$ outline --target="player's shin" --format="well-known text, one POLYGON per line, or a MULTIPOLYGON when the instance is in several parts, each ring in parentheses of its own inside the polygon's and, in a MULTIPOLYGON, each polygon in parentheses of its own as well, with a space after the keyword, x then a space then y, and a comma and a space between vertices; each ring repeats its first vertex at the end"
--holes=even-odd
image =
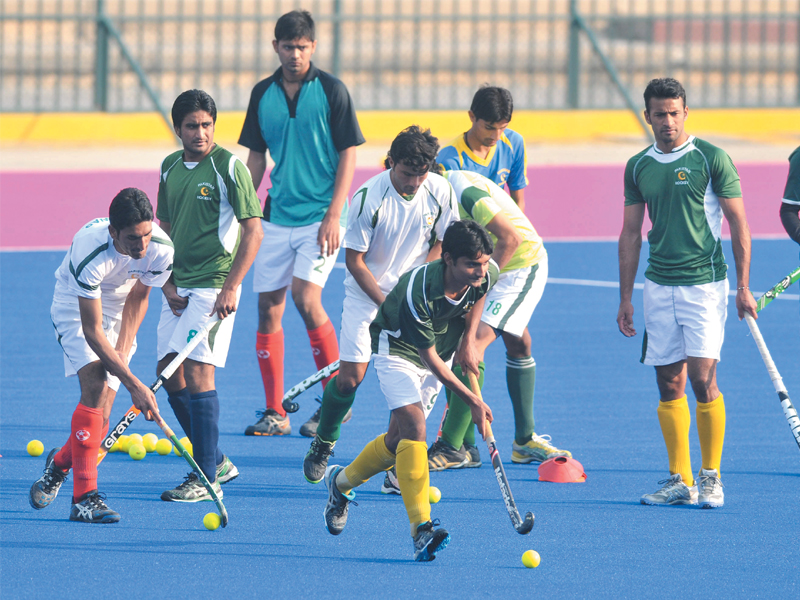
POLYGON ((396 462, 398 482, 411 527, 412 538, 416 535, 418 525, 429 521, 431 517, 431 512, 429 496, 429 473, 427 457, 427 446, 426 442, 402 439, 398 444, 396 453, 397 457, 396 462))
MULTIPOLYGON (((307 330, 317 369, 321 369, 339 359, 339 349, 335 329, 329 319, 324 325, 311 330, 307 330)), ((322 380, 322 386, 325 388, 334 375, 332 375, 322 380)))
POLYGON ((680 473, 683 482, 690 488, 693 484, 693 474, 691 464, 689 442, 689 431, 691 419, 686 395, 681 398, 669 401, 660 401, 657 411, 662 432, 668 452, 670 474, 680 473))
POLYGON ((97 489, 97 456, 102 439, 103 417, 103 410, 99 408, 91 408, 79 403, 72 416, 71 429, 72 462, 74 478, 73 483, 74 487, 73 496, 75 500, 88 492, 97 489))
POLYGON ((187 388, 185 387, 178 391, 169 393, 168 400, 178 421, 186 436, 191 440, 191 419, 189 407, 191 402, 191 395, 187 388))
POLYGON ((534 396, 536 372, 536 363, 531 356, 520 358, 513 358, 506 355, 506 373, 507 385, 513 408, 515 423, 515 440, 518 444, 523 445, 530 441, 534 430, 534 396))
POLYGON ((284 390, 284 333, 282 329, 270 334, 257 333, 256 353, 257 355, 266 397, 266 408, 275 410, 280 416, 285 416, 285 412, 281 404, 284 390))
POLYGON ((339 392, 336 383, 338 377, 334 377, 324 389, 322 405, 320 413, 320 418, 317 430, 317 436, 326 442, 334 442, 338 440, 340 436, 341 425, 348 411, 353 405, 355 398, 355 393, 345 395, 339 392))
POLYGON ((696 420, 702 455, 702 468, 708 470, 715 469, 720 476, 720 465, 725 433, 726 419, 726 414, 723 395, 721 393, 716 399, 708 403, 697 403, 696 410, 696 420))
POLYGON ((219 433, 219 402, 216 390, 191 395, 190 409, 191 419, 191 437, 193 448, 193 457, 200 468, 207 476, 210 482, 214 482, 216 478, 216 473, 219 433))
POLYGON ((395 465, 396 456, 387 449, 385 442, 386 433, 381 435, 369 442, 351 464, 343 470, 337 478, 337 486, 342 493, 347 494, 354 488, 359 486, 375 475, 389 469, 395 465))
MULTIPOLYGON (((471 411, 464 401, 451 391, 447 389, 448 405, 448 414, 442 426, 442 439, 451 446, 456 449, 460 449, 465 440, 465 436, 470 432, 470 428, 472 421, 471 411)), ((469 386, 469 380, 462 372, 460 365, 456 365, 452 371, 465 386, 469 386)), ((480 361, 479 366, 479 385, 483 387, 485 363, 480 361)), ((474 432, 472 438, 472 445, 474 445, 474 432)))

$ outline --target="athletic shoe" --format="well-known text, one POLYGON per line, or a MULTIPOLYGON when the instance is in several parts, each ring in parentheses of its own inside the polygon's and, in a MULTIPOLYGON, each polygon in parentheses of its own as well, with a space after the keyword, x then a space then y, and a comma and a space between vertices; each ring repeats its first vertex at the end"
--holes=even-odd
MULTIPOLYGON (((312 438, 316 436, 317 430, 319 424, 321 407, 316 410, 316 412, 300 427, 300 433, 302 436, 312 438)), ((351 419, 352 415, 352 409, 349 409, 342 422, 345 423, 351 419)), ((316 401, 322 404, 322 398, 318 397, 317 396, 316 401)))
POLYGON ((320 482, 325 475, 329 457, 334 455, 333 449, 336 442, 326 442, 317 436, 315 436, 311 443, 310 448, 304 459, 303 466, 304 476, 309 483, 316 484, 320 482))
POLYGON ((338 488, 335 482, 338 474, 344 469, 337 465, 332 465, 325 471, 324 480, 329 494, 327 503, 324 512, 324 519, 327 530, 333 535, 338 535, 342 532, 346 525, 349 505, 355 499, 355 493, 351 490, 349 494, 345 495, 338 488))
POLYGON ((438 519, 421 524, 417 528, 417 533, 413 539, 414 547, 414 560, 418 562, 424 562, 433 561, 438 553, 446 548, 450 541, 450 534, 443 528, 435 529, 440 523, 438 519))
POLYGON ((513 463, 526 464, 533 462, 543 462, 549 459, 560 456, 572 457, 571 452, 564 450, 560 450, 551 444, 551 436, 533 433, 530 441, 523 445, 517 444, 515 439, 512 444, 512 455, 511 459, 513 463))
POLYGON ((291 427, 288 415, 282 417, 273 409, 267 409, 263 411, 257 410, 256 414, 260 419, 253 425, 248 426, 245 431, 245 435, 254 436, 274 436, 287 435, 291 434, 291 427))
POLYGON ((29 495, 29 503, 35 509, 42 509, 49 505, 57 496, 61 486, 66 480, 68 476, 69 470, 63 471, 54 464, 54 456, 60 451, 61 447, 56 447, 50 451, 47 457, 43 475, 31 487, 29 495))
POLYGON ((390 470, 386 471, 385 478, 380 491, 384 494, 391 494, 402 495, 397 478, 396 469, 394 465, 390 470))
POLYGON ((105 494, 99 494, 97 490, 93 490, 80 497, 77 502, 73 503, 70 513, 69 520, 88 523, 115 523, 120 521, 120 515, 105 504, 105 494))
POLYGON ((698 493, 697 503, 702 509, 713 508, 720 508, 724 506, 724 497, 723 486, 718 476, 718 471, 714 469, 708 470, 701 468, 697 483, 698 493))
POLYGON ((227 456, 223 455, 223 460, 221 464, 216 467, 216 481, 223 485, 239 476, 239 472, 237 468, 230 460, 227 456))
POLYGON ((676 473, 665 479, 658 482, 660 484, 664 484, 662 488, 652 494, 646 494, 641 497, 640 502, 646 505, 662 506, 679 505, 693 505, 697 504, 698 498, 698 493, 697 486, 689 487, 683 482, 680 474, 676 473))
POLYGON ((462 447, 467 453, 467 456, 469 460, 467 464, 464 465, 464 468, 478 468, 482 466, 481 456, 477 446, 464 444, 462 447))
POLYGON ((438 439, 428 450, 428 459, 429 471, 440 471, 448 469, 459 469, 465 467, 470 461, 467 451, 463 447, 456 449, 442 439, 438 439))
MULTIPOLYGON (((192 471, 185 477, 185 481, 172 490, 167 490, 161 494, 162 501, 179 502, 190 502, 213 501, 213 499, 197 475, 192 471)), ((219 498, 223 498, 223 493, 220 486, 220 481, 218 480, 211 484, 219 498)))

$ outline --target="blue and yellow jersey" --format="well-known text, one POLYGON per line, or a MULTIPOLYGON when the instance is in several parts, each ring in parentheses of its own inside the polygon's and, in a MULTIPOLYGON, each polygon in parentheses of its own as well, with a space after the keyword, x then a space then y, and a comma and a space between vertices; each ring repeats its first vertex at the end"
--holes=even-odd
POLYGON ((506 129, 498 142, 489 152, 486 158, 480 158, 467 146, 463 133, 440 151, 436 160, 443 166, 446 171, 461 170, 476 172, 489 179, 501 187, 507 184, 509 190, 514 191, 525 188, 528 184, 526 171, 527 167, 526 151, 523 137, 511 129, 506 129))

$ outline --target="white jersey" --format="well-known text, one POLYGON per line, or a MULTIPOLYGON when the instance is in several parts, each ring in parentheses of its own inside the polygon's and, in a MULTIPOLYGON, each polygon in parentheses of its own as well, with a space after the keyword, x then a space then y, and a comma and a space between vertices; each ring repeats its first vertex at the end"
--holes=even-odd
POLYGON ((78 305, 78 297, 101 299, 103 314, 111 318, 120 318, 128 294, 138 278, 144 284, 151 287, 162 287, 172 273, 173 253, 172 243, 167 235, 156 223, 152 223, 152 237, 144 258, 137 259, 118 253, 108 230, 109 218, 102 218, 91 221, 74 236, 72 244, 60 266, 55 273, 56 280, 54 303, 78 305))
MULTIPOLYGON (((386 170, 370 179, 354 194, 351 202, 347 228, 342 247, 364 253, 365 264, 372 274, 384 295, 388 294, 395 286, 401 275, 424 262, 431 248, 442 239, 446 228, 454 221, 458 220, 458 208, 452 186, 442 176, 430 173, 413 198, 407 200, 396 191, 390 179, 390 171, 386 170)), ((348 296, 372 302, 348 270, 345 281, 345 289, 348 296)))

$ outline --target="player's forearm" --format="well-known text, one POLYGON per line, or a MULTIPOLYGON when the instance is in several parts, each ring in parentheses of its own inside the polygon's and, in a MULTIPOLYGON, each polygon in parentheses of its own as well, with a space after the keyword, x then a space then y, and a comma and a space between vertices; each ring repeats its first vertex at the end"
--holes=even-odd
POLYGON ((800 205, 792 205, 782 201, 780 211, 780 217, 784 228, 791 239, 800 245, 800 205))
POLYGON ((737 288, 749 287, 749 273, 751 257, 751 238, 748 224, 746 220, 742 218, 729 220, 732 247, 736 269, 737 281, 737 288))
POLYGON ((475 303, 470 311, 465 318, 465 329, 462 338, 465 341, 469 343, 475 343, 476 336, 485 303, 485 296, 483 296, 475 303))
POLYGON ((517 190, 509 190, 509 194, 514 201, 523 213, 525 212, 525 207, 524 188, 517 190))
POLYGON ((339 152, 339 162, 336 173, 332 201, 326 213, 326 218, 338 220, 346 203, 348 193, 352 184, 356 162, 356 147, 354 146, 339 152))
POLYGON ((118 378, 129 391, 140 382, 132 373, 128 367, 127 362, 123 360, 109 342, 102 327, 102 313, 99 320, 92 317, 87 319, 84 311, 82 309, 81 314, 82 326, 87 344, 98 357, 107 371, 118 378))
POLYGON ((116 351, 123 357, 127 356, 132 346, 139 328, 147 311, 149 300, 150 287, 143 284, 138 280, 127 297, 125 303, 121 320, 120 333, 116 345, 116 351))
POLYGON ((620 237, 618 249, 619 259, 620 299, 623 302, 631 302, 635 278, 637 272, 642 242, 642 238, 641 233, 635 234, 623 231, 620 237))
POLYGON ((382 304, 385 298, 374 276, 364 262, 364 253, 357 252, 346 248, 346 267, 364 293, 378 306, 382 304))
POLYGON ((266 153, 260 153, 250 150, 246 164, 250 172, 254 187, 257 191, 262 181, 266 171, 267 163, 266 153))
POLYGON ((241 221, 243 233, 237 252, 223 286, 223 290, 232 291, 237 290, 254 261, 260 247, 263 237, 263 231, 260 218, 255 217, 241 221))

